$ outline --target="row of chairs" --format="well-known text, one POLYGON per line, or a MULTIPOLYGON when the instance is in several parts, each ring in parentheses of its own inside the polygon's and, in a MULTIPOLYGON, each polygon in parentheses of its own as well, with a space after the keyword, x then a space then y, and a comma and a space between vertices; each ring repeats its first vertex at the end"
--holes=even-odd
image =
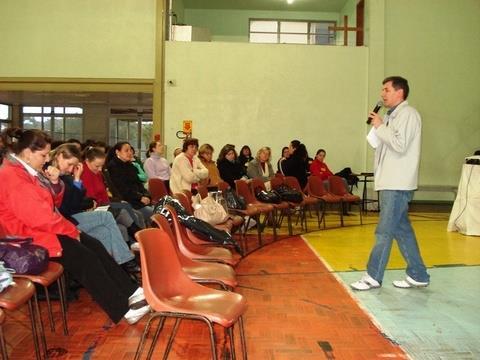
MULTIPOLYGON (((218 360, 216 335, 214 329, 215 324, 220 325, 229 341, 231 357, 235 359, 234 325, 238 323, 239 327, 243 359, 247 359, 246 344, 242 317, 247 308, 246 299, 241 295, 233 292, 237 282, 233 266, 236 262, 225 262, 225 256, 215 257, 214 254, 225 254, 229 250, 212 245, 201 245, 207 252, 197 253, 192 250, 192 243, 186 233, 184 226, 178 221, 175 210, 167 205, 164 210, 171 221, 171 225, 165 216, 158 214, 152 215, 152 221, 159 228, 151 228, 140 231, 135 235, 140 245, 140 252, 142 272, 142 283, 146 299, 153 311, 147 323, 137 348, 135 359, 140 359, 146 343, 147 336, 158 319, 158 325, 154 332, 146 359, 151 358, 166 318, 174 318, 175 322, 167 342, 163 359, 167 358, 170 351, 180 323, 183 319, 203 321, 209 329, 212 358, 218 360), (204 285, 218 285, 222 291, 204 285)), ((203 250, 197 246, 196 251, 203 250)))

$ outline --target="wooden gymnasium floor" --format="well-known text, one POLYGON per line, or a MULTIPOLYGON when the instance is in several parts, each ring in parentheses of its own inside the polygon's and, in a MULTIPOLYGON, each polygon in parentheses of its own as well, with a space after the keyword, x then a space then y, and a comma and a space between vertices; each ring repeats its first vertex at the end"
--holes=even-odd
MULTIPOLYGON (((253 252, 243 259, 236 269, 240 285, 236 290, 246 296, 249 304, 245 320, 249 358, 254 360, 313 359, 480 359, 480 270, 480 238, 446 232, 448 213, 415 213, 411 216, 425 261, 432 277, 431 287, 420 290, 401 290, 393 288, 390 281, 403 275, 404 264, 397 249, 393 250, 383 288, 369 292, 352 293, 346 284, 362 276, 373 240, 373 232, 377 219, 376 213, 368 213, 363 226, 358 225, 358 216, 353 215, 346 218, 346 227, 338 227, 338 215, 327 214, 327 229, 318 231, 316 220, 309 218, 309 233, 299 236, 288 237, 282 227, 280 239, 253 252)), ((68 312, 70 336, 64 337, 61 331, 58 303, 54 302, 58 330, 55 335, 46 329, 50 358, 67 359, 132 359, 146 319, 131 327, 124 322, 114 327, 85 291, 81 291, 79 300, 70 303, 68 312)), ((205 325, 183 321, 169 359, 210 359, 208 335, 205 325)), ((10 314, 4 327, 10 359, 32 359, 34 355, 25 309, 10 314)), ((161 359, 166 335, 173 325, 169 320, 158 343, 153 359, 161 359)), ((224 339, 223 332, 217 328, 217 335, 221 348, 224 339)), ((298 225, 294 229, 298 234, 301 230, 298 225)), ((254 244, 253 235, 249 245, 254 244)))

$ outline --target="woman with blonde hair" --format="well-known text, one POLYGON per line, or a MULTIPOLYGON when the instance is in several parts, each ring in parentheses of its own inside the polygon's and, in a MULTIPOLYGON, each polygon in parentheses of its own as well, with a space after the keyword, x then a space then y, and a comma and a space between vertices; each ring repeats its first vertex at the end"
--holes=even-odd
POLYGON ((207 168, 208 172, 208 178, 201 180, 200 184, 204 185, 211 188, 213 187, 217 187, 219 182, 222 181, 220 174, 215 162, 212 160, 214 149, 210 144, 203 144, 199 149, 199 154, 198 156, 203 165, 207 168))
POLYGON ((258 150, 255 158, 248 163, 247 171, 247 175, 251 178, 261 178, 265 182, 269 181, 275 174, 272 166, 270 162, 271 152, 270 147, 263 147, 258 150))

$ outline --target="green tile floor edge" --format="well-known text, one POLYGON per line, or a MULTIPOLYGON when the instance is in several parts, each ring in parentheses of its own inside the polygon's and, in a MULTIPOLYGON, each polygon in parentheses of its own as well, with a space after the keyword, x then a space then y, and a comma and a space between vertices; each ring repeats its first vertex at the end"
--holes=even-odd
MULTIPOLYGON (((379 325, 387 337, 401 346, 413 360, 466 360, 480 359, 480 266, 465 266, 464 267, 430 268, 431 282, 429 287, 422 289, 398 289, 393 287, 392 281, 404 277, 404 270, 387 270, 385 276, 382 288, 364 292, 351 292, 363 308, 367 310, 379 325)), ((337 272, 338 277, 347 285, 361 277, 364 272, 337 272)))

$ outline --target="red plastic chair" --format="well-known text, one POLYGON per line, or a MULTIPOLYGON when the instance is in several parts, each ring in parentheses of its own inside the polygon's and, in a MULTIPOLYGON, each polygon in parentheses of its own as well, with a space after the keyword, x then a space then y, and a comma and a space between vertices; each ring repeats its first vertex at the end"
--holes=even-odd
POLYGON ((41 340, 43 349, 43 355, 46 360, 47 356, 47 347, 42 320, 40 315, 35 286, 29 279, 15 278, 15 284, 10 286, 0 293, 0 308, 12 311, 17 310, 26 303, 28 304, 32 333, 34 342, 36 359, 40 360, 42 358, 38 336, 41 340), (39 320, 39 329, 37 329, 37 315, 39 320))
MULTIPOLYGON (((274 210, 274 217, 276 226, 280 228, 282 220, 285 215, 287 216, 288 228, 289 236, 293 235, 293 232, 291 218, 291 209, 296 206, 284 201, 277 204, 272 203, 274 210), (280 214, 277 213, 279 210, 280 214)), ((255 189, 259 188, 266 191, 265 183, 264 183, 263 179, 259 178, 255 178, 251 180, 250 187, 253 192, 255 192, 255 189)), ((273 184, 270 185, 274 188, 273 184)))
POLYGON ((216 262, 219 262, 234 266, 239 262, 239 259, 233 256, 231 252, 226 248, 215 246, 205 246, 193 243, 187 235, 185 227, 179 222, 176 211, 171 206, 165 206, 166 210, 171 213, 173 231, 177 241, 178 247, 183 254, 193 260, 216 262))
POLYGON ((152 204, 156 204, 163 197, 167 195, 169 195, 169 191, 163 180, 156 178, 152 178, 148 180, 148 189, 151 195, 151 200, 152 204))
POLYGON ((308 231, 307 224, 306 213, 306 209, 313 206, 315 209, 317 216, 319 228, 320 226, 319 203, 320 203, 319 199, 305 194, 297 178, 292 176, 284 176, 284 183, 291 188, 298 191, 302 194, 303 199, 301 203, 297 203, 297 206, 300 206, 302 218, 302 222, 304 222, 305 226, 305 231, 308 231))
POLYGON ((139 231, 135 235, 140 245, 143 287, 146 299, 153 311, 146 325, 135 354, 135 359, 139 359, 142 353, 147 335, 155 319, 159 318, 159 323, 154 335, 148 352, 147 359, 151 358, 157 341, 164 324, 166 318, 171 317, 176 319, 172 332, 168 341, 163 358, 167 358, 182 319, 197 320, 205 322, 208 327, 210 335, 212 358, 217 360, 216 342, 214 324, 218 324, 228 331, 232 358, 235 358, 235 349, 233 337, 234 325, 238 322, 240 331, 243 359, 247 360, 246 345, 242 316, 247 311, 247 304, 245 298, 240 294, 212 289, 195 283, 183 272, 181 264, 176 255, 176 251, 166 232, 152 228, 139 231))
POLYGON ((328 179, 329 185, 329 191, 333 194, 341 197, 343 204, 357 205, 359 208, 360 220, 360 224, 363 225, 362 212, 362 201, 360 197, 356 195, 350 194, 345 187, 345 183, 343 178, 338 176, 332 176, 328 179))
POLYGON ((337 204, 339 209, 340 218, 341 226, 344 226, 343 220, 343 216, 342 201, 341 197, 330 193, 325 190, 324 186, 323 181, 320 177, 312 175, 308 177, 307 190, 308 194, 313 197, 320 199, 322 204, 322 214, 320 220, 323 220, 324 228, 326 227, 325 220, 325 212, 326 204, 337 204))
POLYGON ((159 214, 154 214, 151 218, 154 223, 162 230, 167 233, 174 246, 178 258, 185 273, 193 280, 198 283, 205 284, 215 284, 220 285, 223 289, 228 290, 235 288, 238 284, 235 276, 235 272, 231 266, 224 264, 214 263, 195 261, 189 258, 182 253, 179 248, 170 224, 166 218, 159 214))

